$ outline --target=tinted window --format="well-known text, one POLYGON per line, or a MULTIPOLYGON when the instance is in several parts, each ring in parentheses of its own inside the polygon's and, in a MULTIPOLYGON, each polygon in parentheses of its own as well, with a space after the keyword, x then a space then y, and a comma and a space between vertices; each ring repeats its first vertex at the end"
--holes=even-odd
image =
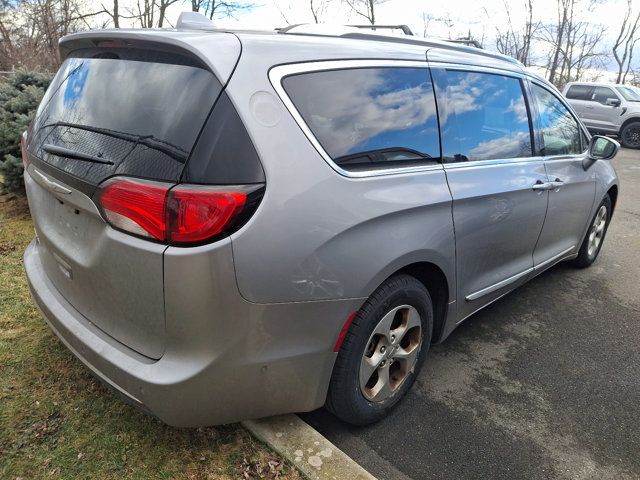
POLYGON ((174 180, 178 179, 199 132, 220 91, 220 84, 210 72, 188 62, 185 58, 171 54, 166 56, 150 51, 148 61, 141 61, 147 56, 139 51, 134 54, 124 49, 117 53, 95 53, 93 57, 69 58, 62 65, 38 109, 29 143, 30 152, 66 172, 93 185, 114 174, 124 174, 162 180, 174 180), (47 153, 51 145, 98 158, 114 164, 90 163, 47 153))
POLYGON ((566 97, 570 99, 589 100, 591 99, 591 92, 593 87, 585 85, 571 85, 566 93, 566 97))
POLYGON ((361 68, 307 73, 286 77, 283 81, 283 86, 307 125, 325 150, 342 168, 349 169, 375 168, 434 162, 440 157, 435 99, 428 69, 415 68, 361 68))
POLYGON ((527 157, 532 155, 531 135, 528 112, 520 80, 515 78, 491 74, 457 71, 437 71, 436 81, 444 157, 446 161, 465 161, 527 157))
POLYGON ((532 84, 532 91, 539 114, 539 121, 544 143, 544 155, 551 155, 576 154, 581 153, 580 130, 576 120, 564 104, 553 94, 549 91, 534 84, 532 84))
POLYGON ((593 100, 602 104, 606 104, 608 99, 618 100, 618 98, 611 88, 604 87, 595 87, 592 97, 593 100))

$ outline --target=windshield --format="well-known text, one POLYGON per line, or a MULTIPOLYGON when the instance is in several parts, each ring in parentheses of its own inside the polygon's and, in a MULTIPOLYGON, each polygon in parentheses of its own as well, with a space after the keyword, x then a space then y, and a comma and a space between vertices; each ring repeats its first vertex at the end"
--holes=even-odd
POLYGON ((619 86, 615 89, 626 99, 624 100, 635 102, 640 102, 640 90, 633 87, 619 86))
POLYGON ((158 180, 177 180, 220 90, 220 84, 211 72, 191 63, 181 56, 159 52, 129 51, 115 53, 80 51, 75 58, 67 58, 58 72, 38 109, 28 147, 30 152, 42 160, 90 184, 96 185, 106 178, 115 174, 123 174, 158 180))

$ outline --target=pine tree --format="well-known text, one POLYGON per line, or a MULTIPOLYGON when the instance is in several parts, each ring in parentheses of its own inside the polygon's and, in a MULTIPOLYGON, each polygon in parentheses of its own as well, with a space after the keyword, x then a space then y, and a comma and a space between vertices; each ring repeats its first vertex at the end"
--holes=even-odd
POLYGON ((23 180, 22 176, 23 170, 20 148, 20 136, 27 128, 32 119, 39 104, 51 80, 51 76, 47 74, 19 71, 0 82, 0 191, 19 192, 23 189, 23 180))

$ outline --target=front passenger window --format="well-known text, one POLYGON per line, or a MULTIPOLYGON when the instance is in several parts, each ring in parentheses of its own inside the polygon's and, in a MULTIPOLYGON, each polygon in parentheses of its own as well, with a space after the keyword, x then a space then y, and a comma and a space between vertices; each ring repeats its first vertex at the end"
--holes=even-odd
POLYGON ((592 96, 592 100, 599 103, 603 105, 607 105, 607 100, 618 100, 618 98, 614 92, 609 88, 596 86, 594 92, 592 96))
POLYGON ((544 156, 577 154, 581 153, 580 129, 576 120, 566 106, 553 94, 549 91, 535 84, 532 84, 532 91, 539 115, 539 122, 542 133, 544 145, 544 156))

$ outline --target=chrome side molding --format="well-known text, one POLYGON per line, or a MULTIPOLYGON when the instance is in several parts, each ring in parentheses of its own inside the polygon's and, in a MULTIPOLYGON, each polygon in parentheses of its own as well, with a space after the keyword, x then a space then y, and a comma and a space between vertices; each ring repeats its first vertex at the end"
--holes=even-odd
POLYGON ((464 298, 468 301, 472 301, 498 290, 515 282, 519 279, 533 272, 537 273, 552 265, 554 263, 560 260, 575 249, 575 245, 570 247, 544 261, 533 267, 531 267, 523 271, 494 284, 473 293, 472 293, 464 298))

